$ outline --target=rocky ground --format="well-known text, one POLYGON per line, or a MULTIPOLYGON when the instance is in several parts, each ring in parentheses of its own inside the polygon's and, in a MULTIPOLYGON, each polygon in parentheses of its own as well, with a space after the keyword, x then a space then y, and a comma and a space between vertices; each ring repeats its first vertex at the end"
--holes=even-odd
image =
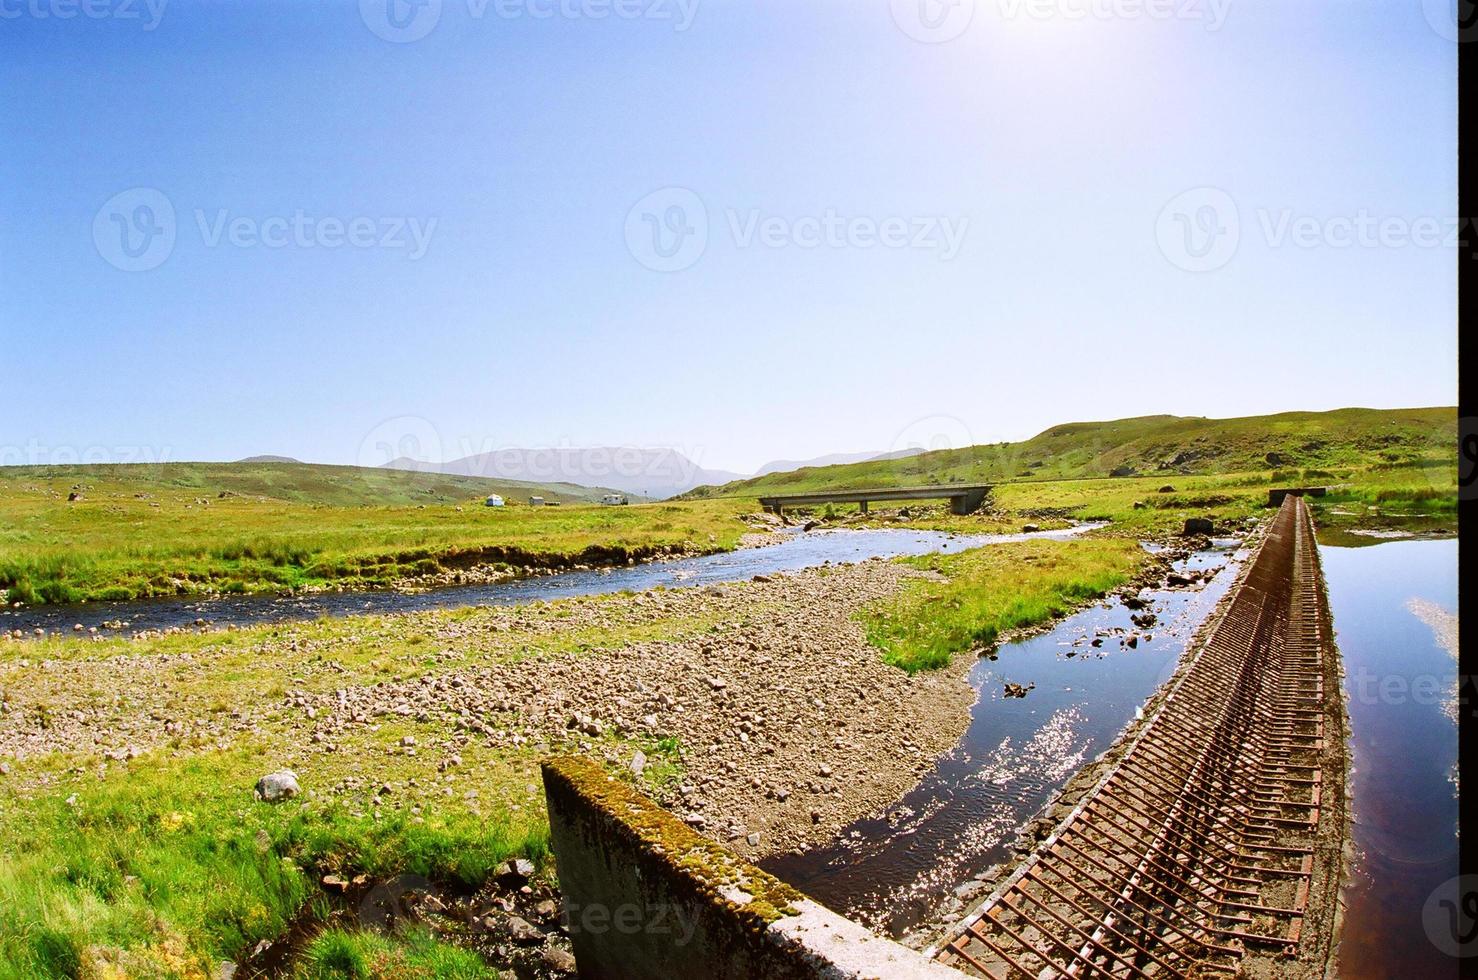
POLYGON ((870 561, 741 584, 481 610, 468 617, 414 615, 341 621, 332 628, 290 626, 239 631, 229 657, 207 642, 183 652, 151 652, 147 637, 107 657, 47 657, 52 647, 35 647, 36 656, 0 660, 0 758, 16 762, 58 751, 118 763, 151 751, 184 752, 203 742, 218 744, 270 728, 303 748, 284 763, 305 776, 305 787, 378 808, 408 789, 374 779, 375 766, 348 766, 334 754, 432 755, 441 771, 455 770, 468 746, 494 750, 583 751, 641 770, 647 760, 630 746, 657 741, 672 748, 672 778, 651 788, 695 827, 753 857, 823 840, 849 821, 897 797, 961 735, 974 694, 958 670, 908 675, 883 663, 851 617, 859 605, 892 592, 911 572, 887 561, 870 561), (425 633, 433 647, 418 654, 426 664, 387 681, 351 662, 349 652, 417 632, 425 633), (275 677, 277 690, 252 698, 249 683, 223 704, 201 699, 218 675, 238 669, 243 655, 275 677), (643 638, 643 624, 682 622, 703 626, 680 639, 643 638), (593 633, 614 642, 560 651, 537 650, 593 633), (327 786, 310 780, 317 771, 347 773, 327 786), (415 732, 382 740, 383 730, 408 726, 415 732))

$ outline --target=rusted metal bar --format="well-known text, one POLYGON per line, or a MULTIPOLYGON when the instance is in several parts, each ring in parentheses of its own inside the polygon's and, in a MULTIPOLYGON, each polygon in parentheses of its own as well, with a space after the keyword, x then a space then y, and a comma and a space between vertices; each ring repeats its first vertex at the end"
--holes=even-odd
POLYGON ((1233 972, 1247 942, 1297 949, 1313 866, 1312 846, 1300 846, 1299 830, 1313 831, 1320 818, 1324 787, 1316 756, 1325 738, 1324 654, 1331 640, 1322 616, 1312 522, 1300 497, 1287 497, 1214 627, 1188 658, 1157 708, 1104 777, 938 954, 940 959, 989 977, 988 958, 1023 976, 1183 977, 1209 970, 1233 972), (1291 908, 1264 901, 1264 890, 1272 881, 1297 882, 1291 908), (1288 923, 1287 935, 1253 934, 1248 912, 1288 923))

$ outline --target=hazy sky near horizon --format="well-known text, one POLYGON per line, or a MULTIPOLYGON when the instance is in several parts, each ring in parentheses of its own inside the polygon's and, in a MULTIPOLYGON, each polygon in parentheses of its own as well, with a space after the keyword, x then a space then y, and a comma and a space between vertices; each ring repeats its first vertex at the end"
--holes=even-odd
POLYGON ((1058 422, 1163 413, 1227 416, 1295 409, 1456 403, 1456 45, 1443 33, 1441 0, 956 0, 771 0, 322 0, 0 0, 0 463, 109 458, 225 459, 270 452, 320 462, 375 464, 405 449, 434 460, 507 446, 671 445, 708 467, 747 471, 772 458, 1022 438, 1058 422))

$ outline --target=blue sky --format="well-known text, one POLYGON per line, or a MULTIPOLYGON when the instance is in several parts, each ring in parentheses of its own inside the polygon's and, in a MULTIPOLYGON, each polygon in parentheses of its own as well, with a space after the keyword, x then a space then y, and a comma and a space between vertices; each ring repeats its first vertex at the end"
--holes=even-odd
POLYGON ((373 447, 409 434, 441 457, 511 445, 674 445, 706 466, 747 470, 769 459, 904 445, 1023 438, 1056 422, 1160 413, 1226 416, 1292 409, 1456 403, 1456 51, 1429 3, 1215 0, 817 0, 430 0, 418 9, 398 0, 86 0, 0 0, 0 450, 5 462, 114 458, 223 459, 273 452, 321 462, 376 462, 373 447))

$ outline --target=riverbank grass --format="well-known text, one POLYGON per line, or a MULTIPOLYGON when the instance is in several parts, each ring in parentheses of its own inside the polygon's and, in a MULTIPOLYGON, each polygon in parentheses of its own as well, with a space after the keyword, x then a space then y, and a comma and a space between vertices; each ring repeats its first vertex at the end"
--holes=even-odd
POLYGON ((910 672, 947 666, 955 653, 995 646, 1002 634, 1050 621, 1128 582, 1151 559, 1136 542, 1114 539, 1046 540, 1040 539, 973 549, 956 554, 936 554, 900 559, 906 565, 935 574, 909 582, 896 596, 869 607, 860 614, 869 641, 881 650, 885 661, 910 672))
POLYGON ((475 564, 538 562, 545 559, 603 561, 662 550, 717 551, 733 549, 748 528, 736 518, 755 507, 734 501, 678 502, 605 506, 572 500, 559 507, 485 506, 476 480, 405 474, 391 479, 381 472, 342 467, 276 466, 266 478, 248 479, 260 466, 173 464, 155 467, 0 468, 0 599, 31 604, 134 599, 154 596, 267 592, 330 587, 385 587, 404 579, 447 573, 475 564))

